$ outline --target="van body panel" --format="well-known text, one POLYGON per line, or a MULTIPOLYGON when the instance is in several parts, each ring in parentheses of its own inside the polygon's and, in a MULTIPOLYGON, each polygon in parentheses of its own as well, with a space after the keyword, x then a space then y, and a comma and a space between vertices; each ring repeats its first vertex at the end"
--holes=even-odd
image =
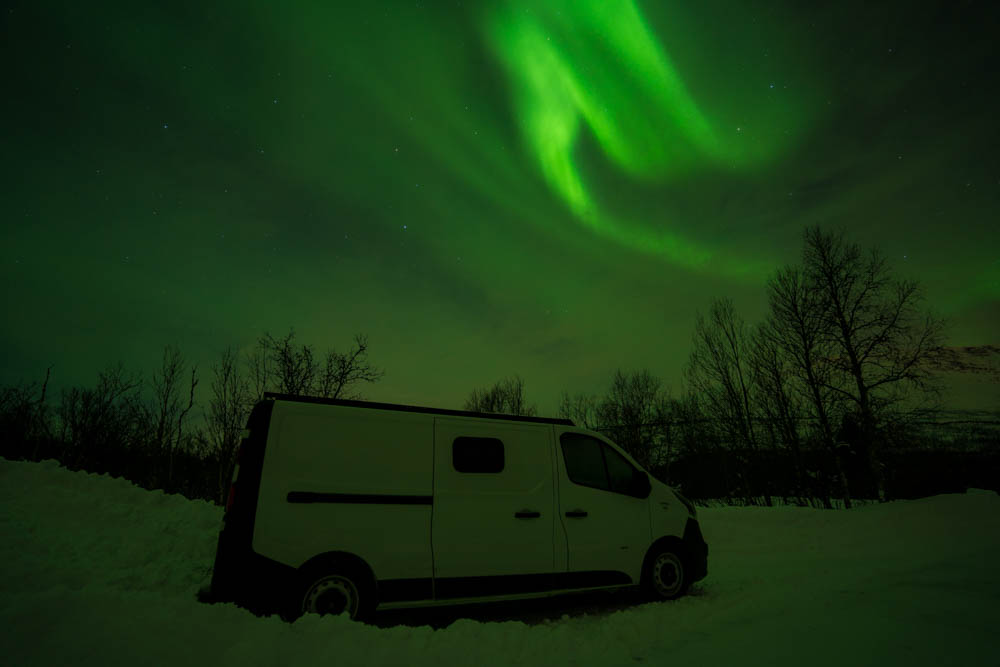
POLYGON ((254 551, 269 558, 297 568, 316 555, 336 551, 353 553, 367 562, 377 577, 415 578, 432 576, 430 533, 432 486, 432 457, 433 415, 362 410, 341 406, 277 401, 273 410, 264 459, 253 544, 254 551), (312 498, 313 502, 301 502, 302 497, 312 498))
POLYGON ((556 507, 551 473, 553 452, 552 429, 549 425, 448 417, 435 418, 434 433, 434 499, 432 529, 432 542, 434 557, 434 576, 439 579, 517 574, 551 573, 554 567, 553 528, 556 507), (453 449, 457 438, 499 438, 503 448, 502 470, 495 472, 459 472, 453 462, 453 449))
POLYGON ((687 520, 691 517, 669 486, 651 477, 651 492, 649 498, 649 517, 651 533, 654 540, 664 536, 683 536, 687 520))

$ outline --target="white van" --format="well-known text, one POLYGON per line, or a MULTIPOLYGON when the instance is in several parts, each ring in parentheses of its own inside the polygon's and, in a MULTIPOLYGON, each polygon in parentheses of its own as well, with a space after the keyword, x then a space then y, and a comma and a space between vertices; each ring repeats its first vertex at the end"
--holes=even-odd
POLYGON ((257 613, 279 612, 288 620, 306 613, 348 613, 355 619, 368 619, 375 610, 538 597, 585 590, 642 586, 652 599, 671 599, 682 595, 691 583, 706 577, 708 548, 701 535, 694 506, 669 487, 652 478, 621 449, 598 433, 575 427, 570 420, 477 413, 358 401, 308 398, 269 393, 253 408, 238 456, 219 538, 210 592, 202 599, 235 602, 257 613))

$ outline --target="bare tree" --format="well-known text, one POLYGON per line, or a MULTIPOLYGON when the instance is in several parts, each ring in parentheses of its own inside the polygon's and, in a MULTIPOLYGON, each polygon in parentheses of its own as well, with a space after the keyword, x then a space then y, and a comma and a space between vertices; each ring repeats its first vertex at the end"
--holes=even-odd
POLYGON ((187 405, 177 414, 176 437, 170 449, 170 460, 168 470, 168 478, 167 482, 170 488, 174 488, 173 484, 175 453, 182 447, 182 443, 186 440, 184 429, 184 423, 188 414, 194 405, 194 396, 196 387, 198 383, 197 374, 197 365, 192 365, 189 383, 189 395, 187 405))
POLYGON ((857 244, 846 242, 843 232, 827 234, 818 228, 810 228, 805 231, 804 266, 811 287, 822 294, 824 302, 824 331, 837 348, 838 354, 831 362, 849 381, 828 383, 826 387, 852 403, 860 423, 859 452, 868 462, 881 502, 886 498, 877 434, 886 414, 907 398, 909 389, 926 395, 935 395, 938 391, 932 363, 940 353, 944 339, 944 322, 934 316, 920 312, 918 307, 923 299, 918 282, 894 279, 886 258, 875 248, 865 256, 857 244))
MULTIPOLYGON (((753 392, 748 334, 746 325, 736 312, 731 299, 721 299, 713 302, 707 320, 701 314, 697 315, 693 347, 686 372, 691 387, 703 396, 706 408, 723 428, 729 441, 754 456, 758 450, 758 435, 756 426, 757 406, 753 392)), ((740 460, 747 500, 755 496, 758 490, 763 494, 765 505, 773 505, 766 480, 751 479, 748 462, 740 460)))
POLYGON ((258 340, 259 347, 264 351, 270 372, 267 379, 275 385, 278 392, 293 395, 310 395, 319 365, 314 361, 312 347, 304 344, 297 349, 292 343, 295 331, 291 330, 284 338, 276 339, 267 332, 258 340))
POLYGON ((536 407, 527 405, 524 398, 524 381, 516 374, 513 378, 503 379, 488 389, 482 390, 472 390, 462 409, 477 412, 505 414, 528 416, 534 416, 538 413, 536 407))
POLYGON ((609 392, 597 406, 597 419, 602 431, 606 433, 644 468, 657 470, 661 475, 665 473, 670 454, 669 449, 670 410, 669 397, 661 388, 660 380, 646 370, 626 374, 616 369, 609 392))
POLYGON ((270 386, 272 371, 270 357, 267 350, 260 343, 246 354, 246 361, 249 373, 248 388, 249 394, 246 401, 259 402, 263 397, 265 392, 270 390, 270 386))
POLYGON ((151 417, 140 396, 141 375, 127 375, 122 364, 118 363, 101 372, 95 389, 82 389, 75 387, 63 390, 57 413, 61 429, 61 439, 67 449, 61 458, 73 469, 87 463, 94 472, 123 472, 119 469, 121 452, 145 444, 152 435, 149 428, 151 417))
POLYGON ((672 423, 671 437, 676 454, 682 456, 716 450, 717 439, 712 421, 706 412, 704 398, 690 388, 681 394, 679 399, 671 400, 672 423))
POLYGON ((51 441, 50 414, 46 399, 47 388, 52 369, 50 365, 40 390, 40 395, 36 398, 36 387, 35 383, 0 388, 0 431, 4 436, 0 441, 1 451, 6 458, 15 459, 25 458, 37 461, 43 446, 49 445, 51 441))
POLYGON ((585 393, 578 393, 571 396, 568 392, 563 391, 560 398, 559 417, 571 419, 578 426, 591 430, 597 430, 598 426, 597 416, 598 398, 585 393))
MULTIPOLYGON (((186 364, 178 347, 167 344, 164 349, 159 372, 154 372, 151 382, 153 390, 154 404, 152 411, 154 422, 154 438, 151 444, 153 448, 154 460, 160 460, 165 454, 168 464, 164 489, 172 490, 175 451, 181 444, 184 434, 183 428, 186 417, 194 405, 194 392, 198 382, 196 365, 192 367, 189 385, 189 399, 186 406, 182 407, 180 393, 180 382, 186 364)), ((158 479, 149 481, 157 486, 158 479)), ((156 472, 150 471, 155 476, 156 472)))
POLYGON ((180 410, 178 392, 178 381, 182 371, 183 362, 179 348, 167 344, 164 348, 160 369, 158 373, 154 371, 151 379, 154 401, 155 440, 150 443, 158 453, 165 450, 168 442, 172 441, 174 417, 180 410))
POLYGON ((374 368, 367 360, 367 353, 368 347, 367 336, 355 335, 355 347, 350 353, 339 353, 332 350, 327 353, 324 367, 318 378, 318 391, 320 396, 330 398, 361 399, 361 394, 357 392, 344 393, 351 387, 360 382, 374 382, 380 379, 384 373, 374 368))
POLYGON ((248 354, 247 360, 254 389, 258 401, 271 388, 279 392, 294 395, 317 395, 328 398, 361 398, 360 392, 351 390, 353 386, 361 382, 375 382, 383 376, 384 372, 372 366, 368 359, 368 337, 359 334, 355 336, 355 348, 346 353, 340 353, 333 350, 328 350, 322 370, 315 359, 312 347, 304 344, 297 347, 292 343, 295 334, 292 329, 284 338, 276 339, 267 332, 260 338, 256 349, 248 354))
POLYGON ((240 376, 238 364, 238 353, 230 346, 223 351, 220 362, 213 366, 212 396, 209 406, 208 437, 211 444, 213 458, 218 464, 217 490, 219 503, 225 503, 225 496, 231 477, 241 433, 246 424, 251 398, 251 391, 247 379, 240 376))
MULTIPOLYGON (((758 331, 758 358, 761 364, 787 364, 787 374, 797 381, 789 386, 782 377, 774 377, 785 372, 772 367, 758 369, 770 395, 790 406, 793 393, 804 400, 817 424, 820 442, 836 466, 842 496, 846 508, 851 508, 850 491, 842 460, 836 454, 833 421, 837 409, 838 395, 831 388, 838 381, 830 360, 837 355, 826 330, 825 304, 822 293, 812 287, 801 269, 786 266, 769 279, 766 286, 770 311, 767 319, 758 331)), ((785 438, 797 451, 799 439, 784 425, 785 438)), ((792 416, 772 401, 773 407, 778 409, 780 419, 792 416)), ((829 506, 829 499, 821 489, 820 494, 825 506, 829 506)))

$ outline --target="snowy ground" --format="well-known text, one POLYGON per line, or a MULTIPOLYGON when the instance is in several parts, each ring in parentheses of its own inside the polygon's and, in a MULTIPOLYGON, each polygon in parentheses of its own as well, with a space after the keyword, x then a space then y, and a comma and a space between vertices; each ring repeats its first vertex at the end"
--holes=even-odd
POLYGON ((481 608, 384 613, 370 627, 341 617, 305 617, 291 626, 274 617, 260 619, 232 605, 207 605, 195 601, 196 590, 209 579, 222 510, 214 505, 143 490, 119 479, 67 471, 56 464, 0 461, 0 663, 7 665, 197 665, 228 666, 329 664, 346 665, 601 665, 837 665, 1000 665, 1000 496, 983 490, 835 512, 800 508, 711 508, 698 511, 710 550, 709 577, 676 602, 640 604, 626 596, 587 596, 481 608))

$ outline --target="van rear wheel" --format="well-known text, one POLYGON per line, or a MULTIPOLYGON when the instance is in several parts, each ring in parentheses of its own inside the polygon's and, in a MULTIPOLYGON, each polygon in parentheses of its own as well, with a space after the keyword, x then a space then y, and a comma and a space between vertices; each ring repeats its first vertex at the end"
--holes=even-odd
POLYGON ((346 612, 351 619, 364 621, 369 618, 374 608, 373 587, 368 585, 367 578, 353 568, 344 566, 320 571, 315 570, 304 572, 301 580, 303 584, 300 588, 292 611, 295 617, 310 613, 322 615, 338 615, 346 612))
POLYGON ((679 547, 674 545, 664 545, 656 549, 649 557, 643 577, 644 589, 652 600, 671 600, 682 596, 687 590, 690 583, 684 561, 683 555, 679 547))
POLYGON ((304 594, 302 605, 302 613, 309 613, 337 615, 346 611, 353 619, 357 613, 359 597, 356 585, 348 578, 337 575, 329 575, 321 578, 313 583, 304 594))

